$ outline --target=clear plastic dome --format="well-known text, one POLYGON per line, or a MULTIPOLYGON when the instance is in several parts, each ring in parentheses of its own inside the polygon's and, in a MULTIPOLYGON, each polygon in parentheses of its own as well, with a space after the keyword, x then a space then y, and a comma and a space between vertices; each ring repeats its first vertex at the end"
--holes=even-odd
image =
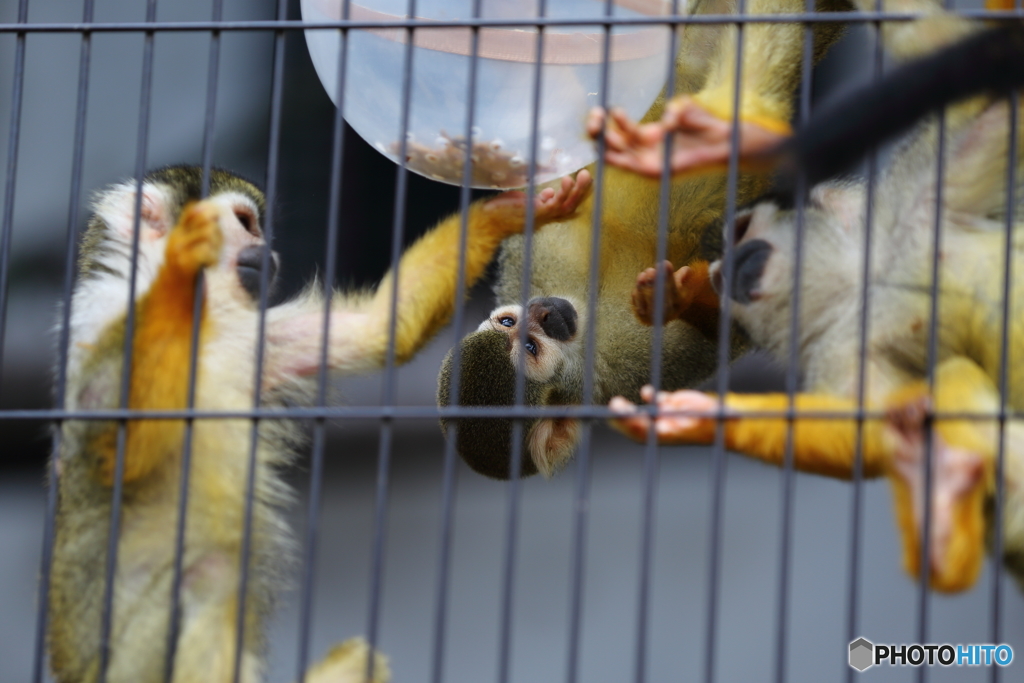
MULTIPOLYGON (((537 35, 535 27, 485 28, 480 29, 473 135, 473 187, 510 188, 526 185, 529 162, 537 35)), ((462 183, 470 70, 471 28, 415 29, 406 153, 408 168, 427 177, 454 184, 462 183)), ((575 171, 595 160, 594 145, 584 134, 584 120, 590 108, 601 103, 600 83, 604 48, 604 28, 599 25, 549 26, 544 32, 537 154, 537 182, 543 182, 575 171)), ((407 31, 402 29, 349 30, 343 113, 347 121, 365 140, 397 163, 400 152, 403 80, 407 31)), ((613 26, 611 41, 608 104, 623 107, 634 118, 642 117, 663 87, 668 76, 670 29, 662 25, 613 26)), ((340 30, 312 29, 305 31, 311 58, 327 93, 337 105, 340 30)), ((406 18, 408 0, 360 0, 349 4, 350 20, 393 21, 406 18)), ((474 0, 416 0, 416 18, 448 21, 472 18, 474 0)), ((548 0, 545 15, 553 19, 602 19, 606 8, 606 0, 548 0)), ((537 0, 481 0, 482 18, 527 19, 537 18, 537 0)), ((668 0, 613 0, 614 17, 664 16, 672 11, 668 0)), ((335 21, 342 18, 344 0, 301 0, 302 15, 305 21, 335 21)))

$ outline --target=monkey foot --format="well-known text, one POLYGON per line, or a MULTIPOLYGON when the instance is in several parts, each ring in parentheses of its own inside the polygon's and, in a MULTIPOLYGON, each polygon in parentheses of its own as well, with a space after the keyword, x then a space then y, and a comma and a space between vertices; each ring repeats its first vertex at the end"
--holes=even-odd
MULTIPOLYGON (((719 409, 719 402, 717 397, 700 392, 688 390, 655 393, 652 387, 648 385, 641 390, 641 396, 647 402, 656 404, 659 412, 654 416, 653 428, 658 441, 663 444, 710 443, 714 438, 716 419, 713 414, 719 409)), ((636 441, 645 442, 652 425, 651 418, 646 412, 639 411, 636 405, 622 397, 614 397, 608 405, 611 410, 621 416, 611 420, 612 426, 636 441)))
MULTIPOLYGON (((717 312, 719 301, 708 276, 708 264, 702 260, 680 268, 674 272, 672 262, 663 261, 664 278, 663 323, 678 319, 684 319, 699 327, 703 326, 717 312), (686 316, 691 310, 695 310, 695 315, 686 316)), ((643 325, 654 325, 655 297, 655 287, 658 272, 656 268, 648 268, 639 274, 632 295, 632 304, 635 315, 643 325)))
POLYGON ((977 453, 951 445, 935 429, 928 449, 925 420, 930 403, 929 397, 922 395, 887 410, 888 425, 896 444, 893 461, 893 474, 897 486, 902 486, 911 508, 912 522, 903 529, 907 569, 916 576, 920 557, 919 544, 926 502, 931 504, 928 560, 932 586, 938 590, 953 591, 968 588, 977 576, 984 553, 984 524, 982 504, 984 499, 983 460, 977 453), (925 489, 925 459, 931 451, 931 486, 930 497, 925 489))
MULTIPOLYGON (((650 326, 655 323, 655 302, 656 294, 655 289, 658 272, 657 268, 648 268, 638 275, 635 287, 632 293, 632 304, 635 315, 642 324, 650 326)), ((668 322, 679 318, 686 307, 683 295, 676 281, 673 264, 666 260, 661 265, 664 275, 663 322, 668 322)), ((681 271, 688 268, 684 267, 681 271)))
MULTIPOLYGON (((543 188, 534 197, 534 215, 538 225, 554 221, 566 219, 574 215, 587 195, 592 183, 592 177, 587 169, 582 169, 574 176, 564 176, 558 186, 543 188)), ((526 193, 520 190, 512 190, 500 194, 485 203, 484 207, 486 211, 509 210, 521 212, 525 217, 526 193)))
POLYGON ((352 638, 332 648, 325 657, 307 672, 306 680, 310 683, 387 683, 392 678, 386 657, 372 650, 363 638, 352 638), (372 677, 367 677, 368 664, 372 655, 373 661, 372 677))
POLYGON ((193 275, 201 269, 215 264, 218 260, 223 240, 219 224, 220 209, 215 203, 208 201, 200 201, 189 205, 184 208, 177 224, 170 234, 167 245, 166 258, 168 264, 187 274, 193 275))
MULTIPOLYGON (((664 165, 665 137, 673 133, 669 168, 673 175, 727 164, 730 157, 733 121, 719 118, 685 95, 670 101, 660 121, 643 124, 636 123, 621 109, 612 109, 606 118, 605 111, 597 107, 590 112, 586 125, 588 133, 595 138, 604 131, 606 147, 606 162, 648 177, 660 178, 664 165)), ((776 148, 791 134, 787 123, 772 121, 741 120, 739 126, 740 147, 738 151, 740 162, 746 165, 770 165, 776 148)))

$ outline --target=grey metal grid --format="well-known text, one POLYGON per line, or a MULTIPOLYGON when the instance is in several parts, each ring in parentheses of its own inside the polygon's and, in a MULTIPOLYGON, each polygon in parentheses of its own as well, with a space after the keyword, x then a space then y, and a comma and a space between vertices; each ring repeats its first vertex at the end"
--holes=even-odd
MULTIPOLYGON (((482 27, 604 25, 606 55, 613 25, 736 24, 740 31, 751 23, 802 23, 805 27, 799 121, 810 114, 811 25, 824 22, 863 23, 875 28, 874 74, 881 75, 881 21, 908 21, 918 15, 877 12, 816 13, 810 0, 805 13, 763 16, 746 15, 744 0, 739 0, 739 15, 677 16, 653 19, 613 19, 611 0, 606 0, 605 21, 546 19, 546 0, 539 0, 539 17, 527 20, 480 19, 480 0, 475 0, 474 19, 423 22, 418 20, 305 22, 287 19, 287 0, 279 0, 276 21, 223 21, 223 0, 214 0, 210 22, 156 21, 157 0, 147 0, 145 22, 93 22, 94 0, 85 0, 81 23, 29 23, 28 0, 19 0, 17 23, 0 23, 0 34, 16 35, 4 206, 0 228, 0 359, 3 354, 25 65, 25 37, 31 33, 69 33, 81 36, 81 44, 63 295, 55 389, 56 406, 63 405, 68 351, 70 304, 82 193, 83 152, 90 81, 91 36, 107 32, 141 33, 145 36, 135 166, 139 189, 147 166, 154 37, 159 32, 205 32, 211 34, 203 149, 204 195, 208 189, 222 32, 267 30, 275 35, 266 195, 269 208, 274 206, 279 159, 285 40, 290 33, 311 28, 336 28, 342 36, 332 151, 325 288, 329 293, 335 270, 343 149, 344 86, 348 30, 367 28, 402 28, 411 35, 418 26, 472 28, 472 53, 465 134, 470 139, 474 117, 478 31, 482 27)), ((325 420, 380 419, 380 439, 367 637, 372 646, 378 635, 381 583, 383 571, 393 420, 499 416, 516 419, 506 526, 498 681, 508 680, 519 515, 522 419, 533 417, 572 417, 584 420, 574 505, 568 682, 577 681, 593 420, 607 419, 612 413, 591 403, 594 360, 593 327, 589 326, 583 406, 524 407, 525 380, 522 365, 518 368, 515 407, 396 407, 394 330, 397 289, 392 294, 392 312, 382 406, 327 406, 326 346, 330 305, 325 303, 321 362, 314 408, 262 409, 259 394, 268 292, 266 253, 260 286, 260 329, 255 366, 257 393, 253 410, 237 412, 193 410, 199 326, 193 333, 188 409, 173 411, 139 411, 126 408, 135 309, 129 305, 119 410, 66 411, 61 408, 42 410, 0 410, 0 420, 32 420, 59 424, 65 419, 118 421, 119 429, 101 642, 108 643, 124 462, 125 428, 128 419, 186 419, 186 433, 177 525, 175 577, 165 678, 170 681, 179 616, 178 603, 193 420, 244 417, 253 422, 248 487, 252 491, 259 421, 280 417, 310 420, 314 423, 308 524, 304 541, 298 679, 303 680, 308 659, 313 567, 317 546, 325 420)), ((781 547, 777 605, 775 681, 786 681, 787 608, 790 579, 789 553, 793 490, 792 419, 836 418, 836 412, 796 412, 794 405, 798 376, 795 346, 786 371, 787 411, 761 411, 750 415, 786 418, 790 424, 782 483, 781 547)), ((455 463, 454 439, 448 438, 444 457, 442 531, 439 544, 431 681, 441 683, 450 573, 455 463)), ((704 680, 715 681, 714 667, 725 450, 721 411, 713 455, 713 488, 706 614, 704 680)), ((634 678, 644 682, 655 496, 659 453, 652 430, 645 449, 643 528, 634 678)), ((36 629, 33 681, 43 681, 48 580, 53 544, 57 469, 51 458, 36 629)), ((1007 194, 999 423, 1024 416, 1005 407, 1009 334, 1014 165, 1007 166, 1007 194)), ((858 559, 860 555, 862 464, 859 427, 850 546, 851 558, 847 607, 848 633, 852 641, 858 630, 858 559)), ((935 366, 938 314, 936 293, 944 168, 940 134, 932 274, 932 305, 929 339, 929 369, 935 366)), ((406 207, 407 170, 403 162, 397 169, 398 190, 394 206, 391 263, 398 269, 406 207)), ((863 287, 857 410, 849 416, 859 423, 881 413, 864 409, 864 374, 870 299, 863 287)), ((724 396, 728 387, 729 297, 723 297, 719 335, 718 392, 724 396)), ((542 43, 538 41, 532 105, 532 156, 528 198, 533 197, 540 98, 542 43)), ((252 499, 248 496, 241 572, 236 679, 243 635, 252 499)), ((596 265, 599 250, 604 160, 599 152, 595 178, 595 202, 590 262, 596 265)), ((735 218, 738 127, 734 126, 728 176, 726 223, 735 218)), ((657 261, 666 253, 669 169, 667 160, 662 175, 657 261)), ((402 160, 409 117, 413 40, 407 40, 402 105, 402 160)), ((929 593, 926 562, 922 562, 918 615, 918 642, 927 642, 929 593)), ((995 562, 992 602, 991 642, 1001 642, 1000 564, 995 562)), ((528 202, 522 300, 529 299, 530 247, 534 221, 532 202, 528 202)), ((1024 15, 1020 0, 1016 11, 959 10, 962 16, 1020 21, 1024 15)), ((655 325, 651 381, 659 386, 662 320, 655 325)), ((471 165, 467 157, 460 199, 464 248, 471 165)), ((868 241, 877 164, 873 150, 868 163, 868 241)), ((999 432, 997 510, 1003 497, 1004 442, 999 432)), ((465 255, 460 248, 458 301, 464 300, 465 255)), ((129 300, 134 300, 138 233, 136 229, 129 300)), ((922 558, 927 555, 930 508, 925 506, 922 558)), ((995 557, 1001 550, 1001 515, 995 515, 995 557)), ((1019 132, 1016 108, 1011 108, 1011 150, 1019 132)), ((655 309, 660 319, 663 273, 659 271, 655 309)), ((455 331, 461 330, 466 308, 460 303, 455 314, 455 331)), ((989 415, 950 412, 943 417, 991 419, 989 415)), ((725 243, 725 279, 729 279, 731 233, 725 243)), ((273 210, 263 226, 268 242, 273 238, 273 210)), ((742 40, 737 45, 737 83, 742 75, 742 40)), ((803 230, 803 198, 799 193, 797 231, 803 230)), ((800 307, 795 301, 791 329, 795 336, 800 307)), ((802 254, 798 238, 795 275, 799 278, 802 254)), ((868 247, 862 272, 865 284, 870 267, 868 247)), ((596 291, 596 268, 591 268, 590 292, 596 291)), ((415 16, 416 0, 408 0, 407 16, 415 16)), ((603 61, 601 80, 608 83, 608 60, 603 61)), ((458 355, 452 382, 458 396, 458 355)), ((589 297, 588 314, 596 314, 595 298, 589 297)), ((136 192, 136 228, 142 192, 136 192)), ((1000 680, 1000 668, 992 667, 992 681, 1000 680)), ((740 91, 736 89, 733 109, 739 110, 740 91)), ((920 667, 916 678, 926 680, 927 670, 920 667)), ((196 312, 201 305, 201 289, 197 289, 196 312)), ((103 650, 101 669, 105 669, 108 652, 103 650)), ((930 481, 930 462, 926 459, 926 481, 930 481)))

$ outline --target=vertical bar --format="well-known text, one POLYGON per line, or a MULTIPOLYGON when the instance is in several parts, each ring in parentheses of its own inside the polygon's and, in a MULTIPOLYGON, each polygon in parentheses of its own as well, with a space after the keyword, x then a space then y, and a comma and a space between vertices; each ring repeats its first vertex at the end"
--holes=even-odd
MULTIPOLYGON (((728 388, 731 321, 731 299, 724 295, 721 299, 721 311, 719 333, 717 389, 720 403, 713 449, 712 472, 712 508, 710 525, 711 543, 708 566, 709 582, 706 615, 707 644, 705 649, 704 676, 706 683, 713 683, 715 671, 715 653, 717 644, 718 598, 719 575, 721 560, 722 507, 723 502, 726 458, 724 432, 725 398, 728 388)), ((737 33, 735 87, 733 110, 735 114, 732 126, 727 183, 725 225, 730 226, 735 221, 738 178, 739 117, 741 103, 744 24, 736 25, 737 33)), ((735 238, 734 231, 727 227, 723 244, 722 269, 723 291, 730 291, 733 266, 731 256, 735 238)), ((746 0, 739 0, 737 13, 742 16, 746 14, 746 0)))
MULTIPOLYGON (((511 646, 515 568, 518 549, 517 540, 522 487, 521 476, 522 459, 530 454, 524 454, 524 425, 521 419, 514 419, 513 424, 506 520, 505 562, 503 569, 499 635, 498 683, 508 683, 510 675, 511 646)), ((536 188, 537 155, 544 52, 544 27, 537 24, 536 54, 531 105, 531 127, 528 180, 526 191, 523 268, 521 279, 521 300, 524 308, 528 301, 531 287, 532 249, 535 221, 534 203, 536 188)), ((515 407, 522 407, 525 401, 525 354, 520 354, 516 366, 515 407)), ((527 338, 527 325, 520 325, 518 329, 520 346, 525 345, 527 338)), ((546 16, 547 0, 538 0, 538 19, 546 16)))
MULTIPOLYGON (((136 189, 134 201, 132 247, 123 354, 119 407, 124 410, 128 407, 135 326, 135 303, 137 283, 137 272, 141 219, 141 209, 148 144, 152 81, 154 32, 150 30, 145 33, 139 113, 137 148, 135 169, 136 189)), ((114 484, 112 490, 111 519, 109 529, 104 599, 101 615, 100 638, 99 683, 105 683, 110 655, 110 637, 113 615, 113 589, 118 557, 118 544, 121 524, 123 483, 126 440, 127 418, 121 418, 118 422, 114 484)), ((147 0, 147 12, 146 21, 151 23, 156 20, 156 0, 147 0)))
MULTIPOLYGON (((259 309, 254 367, 254 390, 253 410, 260 408, 265 347, 265 327, 269 293, 270 248, 273 238, 279 158, 282 101, 283 97, 285 32, 279 28, 275 31, 274 58, 271 95, 271 111, 266 190, 266 209, 264 229, 264 236, 267 246, 263 253, 260 275, 259 309)), ((233 683, 239 683, 241 661, 244 648, 245 630, 245 617, 252 538, 252 527, 260 418, 254 414, 251 421, 249 462, 248 463, 241 550, 239 559, 240 573, 236 619, 236 638, 233 671, 233 683)), ((283 21, 287 16, 287 0, 278 0, 277 19, 283 21)))
MULTIPOLYGON (((393 216, 391 262, 393 286, 390 295, 390 314, 383 394, 374 515, 374 536, 371 561, 371 585, 367 637, 371 648, 375 647, 378 639, 387 529, 387 515, 390 466, 393 436, 393 422, 390 416, 382 414, 395 403, 396 338, 397 331, 399 274, 406 212, 408 173, 406 165, 411 98, 414 45, 414 26, 406 28, 406 44, 404 57, 399 145, 399 162, 397 173, 395 204, 393 216)), ((408 0, 407 15, 410 20, 416 19, 416 0, 408 0)), ((367 678, 372 680, 374 667, 373 657, 369 657, 367 668, 367 678)))
MULTIPOLYGON (((463 175, 460 190, 460 226, 454 320, 453 324, 454 338, 450 394, 455 397, 455 404, 459 405, 461 373, 461 336, 465 315, 466 287, 465 283, 468 216, 471 194, 474 143, 473 134, 478 71, 479 27, 471 27, 470 32, 471 46, 467 90, 466 119, 463 138, 467 141, 463 159, 463 175)), ((458 420, 449 423, 445 443, 442 478, 441 531, 439 540, 438 575, 435 597, 434 632, 431 668, 431 683, 441 683, 443 679, 447 620, 448 595, 451 567, 452 530, 454 522, 454 503, 457 468, 455 444, 458 438, 458 420)), ((481 14, 482 0, 473 0, 472 18, 479 18, 481 14)))
MULTIPOLYGON (((64 408, 67 383, 67 368, 70 340, 70 321, 77 249, 79 207, 81 199, 82 172, 91 57, 91 33, 83 30, 80 55, 71 181, 65 250, 64 277, 58 347, 59 356, 54 398, 56 407, 64 408)), ((55 423, 54 438, 48 470, 48 480, 38 600, 32 682, 43 683, 50 580, 52 564, 59 476, 57 464, 61 450, 63 420, 55 423)), ((93 16, 93 0, 84 0, 83 23, 90 23, 93 16)))
MULTIPOLYGON (((657 474, 659 469, 657 439, 652 418, 648 431, 644 451, 643 474, 643 494, 637 616, 636 649, 634 663, 634 676, 636 683, 643 683, 646 679, 646 662, 650 596, 650 579, 653 554, 657 474)), ((656 391, 661 387, 664 322, 665 273, 661 265, 667 259, 667 240, 671 186, 671 164, 673 136, 669 135, 665 139, 659 191, 659 209, 655 258, 656 270, 654 292, 654 315, 651 341, 650 382, 656 391)), ((674 29, 670 37, 669 68, 666 90, 666 102, 674 96, 677 37, 674 29)), ((673 0, 672 11, 674 17, 679 13, 679 1, 673 0)))
MULTIPOLYGON (((858 617, 863 491, 863 436, 867 373, 867 357, 869 340, 871 293, 870 282, 872 270, 875 183, 877 175, 878 158, 877 149, 873 147, 868 153, 867 166, 864 252, 861 275, 861 304, 858 372, 856 389, 857 425, 855 440, 853 479, 854 488, 851 505, 850 553, 847 604, 847 642, 852 642, 858 637, 859 621, 858 617)), ((873 79, 878 80, 882 74, 883 40, 881 22, 874 22, 873 79)), ((844 670, 847 683, 854 683, 854 668, 846 666, 844 670)), ((881 11, 881 0, 877 0, 877 10, 881 11)))
MULTIPOLYGON (((336 269, 344 146, 344 109, 347 63, 348 31, 340 28, 336 87, 337 101, 332 130, 332 146, 325 268, 323 287, 324 303, 319 366, 317 380, 316 407, 326 407, 331 315, 336 269)), ((305 681, 308 666, 311 634, 312 607, 323 480, 325 439, 325 418, 319 415, 314 422, 309 502, 307 509, 307 523, 302 570, 303 574, 300 602, 300 614, 296 680, 300 683, 305 681)), ((342 18, 348 20, 350 0, 343 0, 342 18)))
MULTIPOLYGON (((16 38, 16 44, 11 102, 11 118, 9 128, 4 205, 2 224, 0 228, 0 382, 2 382, 2 364, 6 326, 6 317, 8 297, 10 248, 13 229, 13 215, 18 159, 24 79, 26 36, 25 32, 18 32, 16 38)), ((18 23, 27 23, 28 13, 28 0, 19 0, 18 15, 18 23)))
MULTIPOLYGON (((785 682, 788 635, 788 604, 794 481, 794 416, 796 395, 799 389, 800 345, 800 313, 805 225, 805 203, 808 187, 803 168, 797 168, 793 283, 789 353, 786 376, 786 386, 788 414, 781 486, 782 508, 780 516, 780 548, 777 602, 775 661, 775 682, 785 682)), ((799 113, 798 118, 802 126, 810 116, 811 92, 813 61, 813 32, 810 24, 803 24, 803 35, 799 113)), ((805 11, 812 14, 815 10, 815 0, 805 0, 805 11)))
MULTIPOLYGON (((927 358, 927 378, 930 395, 934 396, 935 384, 935 367, 938 361, 939 291, 943 203, 945 172, 946 113, 944 108, 938 111, 935 209, 930 294, 931 298, 927 358)), ((917 632, 917 643, 928 643, 928 623, 930 603, 930 564, 929 560, 930 536, 932 524, 933 464, 935 415, 930 409, 925 417, 925 457, 922 465, 925 496, 919 560, 919 598, 917 632)), ((919 667, 916 678, 919 683, 925 683, 928 678, 927 667, 919 667)), ((952 5, 952 0, 944 0, 944 6, 949 10, 952 5)))
MULTIPOLYGON (((583 420, 580 444, 578 452, 573 511, 573 528, 570 580, 569 628, 566 683, 578 683, 586 540, 590 495, 593 421, 588 418, 583 420)), ((601 242, 601 228, 605 165, 605 141, 603 131, 596 141, 596 158, 594 182, 594 204, 592 216, 587 308, 586 320, 590 321, 586 330, 582 400, 584 406, 593 406, 596 329, 598 278, 601 242)), ((603 57, 598 88, 600 107, 607 113, 610 76, 610 47, 612 22, 604 24, 603 57)), ((613 0, 605 0, 604 16, 610 20, 613 12, 613 0)))
MULTIPOLYGON (((179 487, 170 601, 170 615, 164 666, 164 682, 169 683, 173 680, 174 668, 181 617, 180 593, 184 559, 186 526, 193 450, 194 418, 190 417, 185 419, 179 487)), ((201 195, 204 199, 209 193, 215 123, 217 86, 219 73, 220 31, 212 30, 209 51, 202 165, 201 195)), ((202 270, 197 274, 194 296, 187 396, 187 409, 192 410, 195 406, 197 383, 199 343, 204 300, 204 274, 202 270)), ((215 23, 221 21, 223 13, 223 0, 213 0, 212 19, 215 23)))
MULTIPOLYGON (((938 358, 938 324, 939 308, 938 304, 941 251, 941 238, 945 160, 945 140, 946 124, 945 109, 938 112, 937 174, 931 271, 932 277, 930 292, 931 297, 928 348, 927 353, 927 377, 930 395, 934 395, 935 369, 938 358)), ((932 520, 931 509, 933 476, 932 457, 934 450, 933 428, 935 423, 934 414, 930 409, 925 419, 925 457, 922 465, 925 496, 919 560, 919 601, 917 619, 917 643, 927 643, 930 600, 930 572, 929 551, 932 520)), ((918 667, 916 679, 921 683, 927 681, 927 667, 918 667)))
MULTIPOLYGON (((993 522, 994 529, 992 539, 993 579, 991 627, 992 631, 990 642, 996 644, 1002 642, 1002 566, 1004 522, 1006 438, 1007 421, 1006 406, 1009 387, 1010 337, 1012 308, 1012 293, 1016 191, 1016 156, 1018 140, 1018 115, 1019 95, 1013 91, 1008 97, 1009 115, 1009 136, 1006 185, 1007 189, 1004 252, 1004 267, 1000 356, 998 433, 993 522)), ((996 683, 1001 679, 1000 666, 992 666, 991 671, 991 682, 996 683)))

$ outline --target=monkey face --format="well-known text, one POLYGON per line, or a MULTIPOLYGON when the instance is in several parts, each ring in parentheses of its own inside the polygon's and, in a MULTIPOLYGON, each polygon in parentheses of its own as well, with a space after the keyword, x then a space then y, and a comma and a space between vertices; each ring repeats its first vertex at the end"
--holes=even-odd
POLYGON ((517 305, 498 307, 478 326, 478 331, 493 330, 504 334, 507 340, 508 354, 513 364, 518 364, 522 358, 527 379, 537 382, 547 382, 560 370, 565 360, 564 347, 576 337, 578 317, 575 307, 566 299, 554 297, 532 299, 525 308, 517 305), (525 324, 527 329, 524 343, 521 338, 520 327, 525 324))
MULTIPOLYGON (((525 378, 525 405, 536 406, 580 403, 582 394, 582 352, 578 332, 580 326, 577 309, 570 301, 557 297, 533 298, 526 306, 510 305, 496 308, 473 334, 468 335, 460 344, 459 406, 511 406, 515 402, 516 368, 521 362, 525 378), (525 342, 520 337, 523 325, 526 329, 525 342)), ((487 476, 503 479, 511 475, 513 421, 506 418, 473 418, 458 420, 457 451, 470 467, 487 476)), ((576 420, 552 418, 523 420, 521 474, 525 476, 539 472, 549 476, 569 459, 578 437, 579 426, 576 420)), ((453 369, 454 350, 445 359, 439 378, 438 403, 443 406, 451 405, 450 387, 453 369)), ((442 429, 448 421, 442 420, 442 429)))
MULTIPOLYGON (((218 270, 223 276, 209 275, 255 303, 259 303, 261 281, 267 247, 253 202, 248 197, 234 192, 211 196, 210 200, 221 207, 219 222, 224 240, 224 245, 218 270)), ((268 293, 275 282, 278 269, 278 255, 271 250, 266 260, 268 293)))
MULTIPOLYGON (((712 263, 709 270, 712 284, 718 293, 733 300, 732 314, 758 345, 778 353, 785 353, 788 348, 794 286, 797 211, 788 208, 782 209, 776 201, 762 201, 749 210, 740 212, 732 228, 735 247, 732 252, 732 275, 726 292, 721 259, 712 263)), ((831 183, 817 187, 811 192, 804 208, 803 225, 803 254, 801 264, 801 336, 812 335, 835 316, 838 302, 849 300, 849 292, 856 291, 862 254, 861 220, 863 194, 859 186, 846 183, 831 183)))
MULTIPOLYGON (((95 198, 95 212, 83 241, 80 268, 83 276, 107 279, 114 288, 126 288, 129 277, 136 224, 139 231, 136 264, 136 284, 138 292, 146 292, 163 260, 167 237, 185 206, 202 198, 203 170, 193 166, 171 166, 149 173, 143 181, 141 201, 136 201, 137 184, 133 181, 117 185, 95 198), (137 202, 141 210, 138 222, 134 217, 137 202)), ((231 173, 213 168, 210 175, 207 201, 217 207, 223 245, 219 264, 205 270, 209 297, 224 297, 250 306, 258 300, 264 253, 267 247, 262 228, 265 207, 263 193, 251 183, 231 173)), ((277 255, 270 253, 267 276, 268 284, 273 284, 277 269, 277 255)))

